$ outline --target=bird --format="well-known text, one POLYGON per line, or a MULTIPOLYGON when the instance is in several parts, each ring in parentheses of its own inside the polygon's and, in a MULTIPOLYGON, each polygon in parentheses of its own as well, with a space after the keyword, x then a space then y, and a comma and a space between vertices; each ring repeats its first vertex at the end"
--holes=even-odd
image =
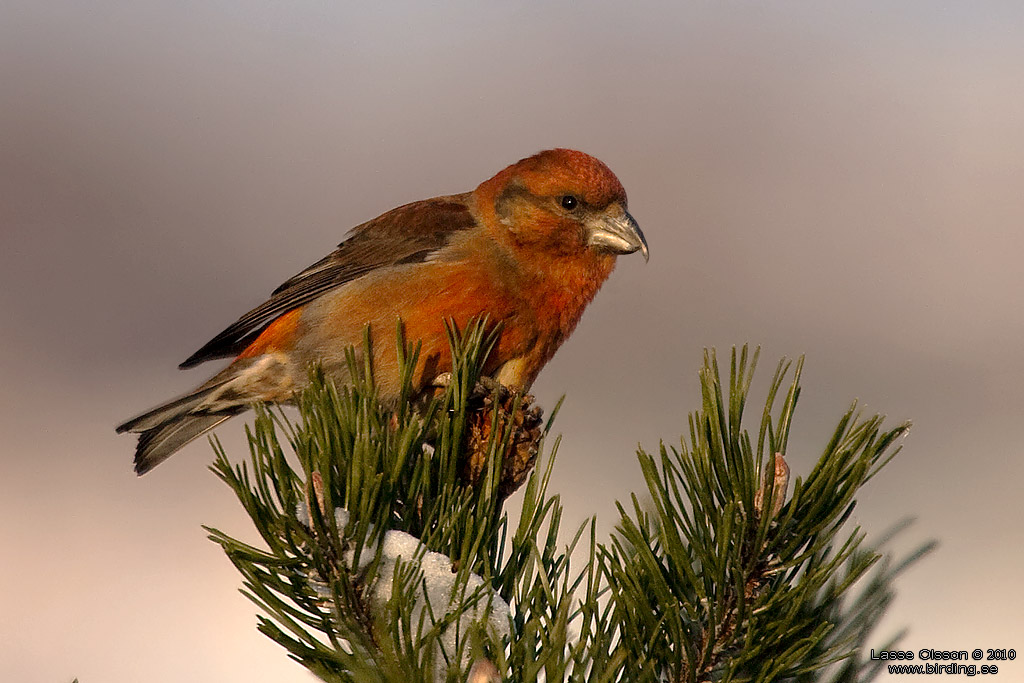
POLYGON ((308 384, 310 366, 318 363, 327 377, 341 384, 348 379, 347 347, 361 348, 365 327, 382 338, 371 345, 373 375, 381 401, 396 400, 401 390, 397 349, 382 342, 402 324, 406 339, 423 344, 412 378, 414 392, 423 392, 435 378, 452 369, 446 324, 464 325, 483 316, 500 326, 499 337, 483 369, 483 374, 508 390, 524 393, 578 323, 583 312, 612 271, 618 256, 638 252, 649 259, 646 237, 627 209, 627 195, 617 176, 601 161, 580 151, 556 147, 511 164, 469 192, 432 198, 400 206, 353 228, 334 251, 277 287, 265 302, 246 313, 179 364, 183 370, 214 359, 233 358, 229 365, 192 391, 129 420, 115 430, 139 435, 134 460, 136 474, 144 475, 194 439, 258 403, 289 403, 308 384))

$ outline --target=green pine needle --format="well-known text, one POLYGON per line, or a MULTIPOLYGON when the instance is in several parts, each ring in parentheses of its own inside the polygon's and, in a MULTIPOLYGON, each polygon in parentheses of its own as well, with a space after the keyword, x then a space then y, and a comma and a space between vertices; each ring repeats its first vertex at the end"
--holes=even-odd
POLYGON ((260 609, 258 629, 286 649, 289 655, 326 682, 464 681, 470 662, 487 657, 507 680, 588 682, 809 681, 865 683, 879 670, 860 656, 872 627, 892 600, 892 580, 931 549, 927 545, 900 562, 867 545, 860 529, 844 530, 859 491, 896 453, 909 424, 886 428, 881 417, 862 415, 854 404, 843 416, 812 471, 794 478, 792 493, 763 484, 787 449, 804 360, 777 364, 753 440, 743 421, 760 351, 733 348, 725 383, 714 351, 707 351, 700 374, 701 409, 688 417, 688 438, 655 454, 636 453, 648 492, 618 505, 619 521, 610 539, 599 544, 593 518, 563 542, 560 496, 549 492, 558 439, 526 481, 517 522, 511 522, 500 491, 503 460, 510 456, 512 430, 493 407, 485 470, 476 485, 459 481, 459 465, 470 423, 472 395, 501 330, 484 319, 460 329, 447 326, 454 365, 445 391, 427 401, 416 396, 411 383, 421 346, 406 342, 400 324, 396 332, 401 381, 400 401, 384 406, 377 399, 366 332, 362 349, 346 351, 352 382, 336 387, 317 368, 298 402, 299 420, 293 423, 280 411, 257 406, 255 421, 247 430, 250 460, 234 466, 216 440, 213 470, 235 493, 266 547, 255 547, 214 528, 207 529, 243 577, 243 591, 260 609), (429 550, 452 559, 453 603, 423 601, 424 574, 419 563, 429 550), (420 540, 416 555, 385 566, 381 548, 387 530, 402 531, 420 540), (507 629, 488 628, 486 617, 498 599, 510 606, 507 629), (386 605, 375 603, 375 586, 391 585, 386 605), (474 574, 484 580, 481 589, 468 588, 474 574), (480 620, 462 621, 464 614, 485 614, 480 620))

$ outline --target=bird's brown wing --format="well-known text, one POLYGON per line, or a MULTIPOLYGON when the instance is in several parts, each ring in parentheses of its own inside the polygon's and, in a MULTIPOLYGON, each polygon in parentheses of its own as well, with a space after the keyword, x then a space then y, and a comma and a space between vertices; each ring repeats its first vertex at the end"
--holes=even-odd
POLYGON ((209 360, 236 355, 246 348, 277 317, 314 299, 328 291, 372 271, 394 265, 424 261, 445 247, 453 233, 471 229, 477 224, 467 205, 468 194, 426 200, 399 207, 353 229, 347 239, 333 252, 278 287, 267 301, 245 314, 184 361, 179 367, 188 368, 209 360))

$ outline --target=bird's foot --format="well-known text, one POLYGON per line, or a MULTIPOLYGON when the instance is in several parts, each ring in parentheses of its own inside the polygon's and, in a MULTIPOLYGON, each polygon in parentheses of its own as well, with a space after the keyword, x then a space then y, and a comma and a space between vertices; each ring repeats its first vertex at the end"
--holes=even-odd
MULTIPOLYGON (((498 398, 498 402, 504 402, 513 394, 512 390, 492 377, 481 375, 474 386, 470 394, 470 399, 490 398, 496 394, 498 398)), ((454 379, 454 375, 450 372, 445 372, 436 376, 432 382, 432 386, 441 389, 449 387, 454 379)))

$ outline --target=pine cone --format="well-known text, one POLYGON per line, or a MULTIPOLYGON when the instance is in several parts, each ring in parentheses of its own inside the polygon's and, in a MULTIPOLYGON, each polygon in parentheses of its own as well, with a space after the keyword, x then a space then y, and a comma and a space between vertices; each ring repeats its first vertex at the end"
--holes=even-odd
MULTIPOLYGON (((496 438, 500 438, 511 427, 510 445, 503 463, 498 493, 505 499, 525 482, 537 459, 544 424, 542 408, 533 405, 533 395, 516 395, 503 388, 498 392, 497 403, 498 418, 496 438)), ((477 484, 485 472, 494 418, 495 394, 489 394, 477 399, 472 399, 460 470, 462 480, 471 484, 477 484)))

